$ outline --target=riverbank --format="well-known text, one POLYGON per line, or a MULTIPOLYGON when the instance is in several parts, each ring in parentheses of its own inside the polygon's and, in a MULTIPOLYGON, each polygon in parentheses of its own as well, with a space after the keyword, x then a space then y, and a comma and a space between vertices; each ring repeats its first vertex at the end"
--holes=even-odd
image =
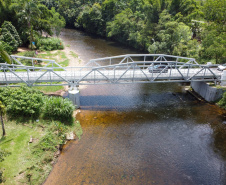
MULTIPOLYGON (((76 139, 80 139, 82 132, 81 124, 77 121, 72 125, 65 125, 55 121, 47 121, 43 120, 29 121, 25 120, 21 121, 10 121, 5 116, 4 120, 7 136, 0 138, 0 153, 5 152, 10 155, 6 155, 3 162, 1 162, 0 175, 0 184, 2 182, 7 185, 24 184, 42 184, 47 177, 56 161, 60 153, 60 150, 67 139, 72 139, 72 133, 76 135, 76 139)), ((82 60, 79 57, 74 51, 70 49, 70 45, 66 45, 64 50, 60 50, 41 52, 39 50, 36 57, 50 59, 54 60, 62 66, 65 67, 76 66, 80 65, 82 60)), ((42 91, 45 95, 63 96, 69 87, 60 86, 40 87, 31 87, 42 91)), ((19 48, 17 53, 14 55, 23 55, 32 51, 26 48, 19 48)), ((78 110, 73 112, 73 117, 75 117, 78 110)), ((44 63, 40 65, 45 65, 44 63)))
POLYGON ((3 173, 3 184, 7 185, 28 184, 42 184, 45 179, 46 179, 52 168, 53 164, 55 164, 60 153, 61 144, 65 143, 66 138, 61 135, 72 132, 77 135, 76 138, 80 138, 82 133, 81 127, 79 122, 75 122, 72 126, 60 124, 60 122, 54 121, 49 121, 41 120, 22 122, 15 121, 11 121, 6 118, 4 119, 6 132, 7 133, 5 137, 1 137, 0 142, 0 151, 4 151, 8 153, 8 154, 1 163, 1 169, 3 173))

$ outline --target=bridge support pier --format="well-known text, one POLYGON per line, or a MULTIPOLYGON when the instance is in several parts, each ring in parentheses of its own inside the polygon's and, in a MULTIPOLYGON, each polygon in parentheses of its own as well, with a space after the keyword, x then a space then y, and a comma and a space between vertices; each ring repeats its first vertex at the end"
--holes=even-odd
POLYGON ((68 97, 73 103, 76 107, 77 108, 81 107, 80 106, 80 95, 79 91, 77 87, 71 87, 68 91, 68 97))
POLYGON ((220 99, 222 96, 224 92, 222 89, 217 89, 219 88, 209 86, 206 82, 198 81, 192 81, 191 84, 192 89, 201 96, 207 101, 210 102, 214 102, 220 99))
POLYGON ((221 86, 226 86, 226 70, 223 70, 223 72, 221 76, 221 86))

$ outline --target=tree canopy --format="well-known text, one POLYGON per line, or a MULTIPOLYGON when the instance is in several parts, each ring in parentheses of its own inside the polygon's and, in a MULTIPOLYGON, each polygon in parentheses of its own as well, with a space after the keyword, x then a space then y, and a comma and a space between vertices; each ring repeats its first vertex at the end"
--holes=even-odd
MULTIPOLYGON (((146 52, 157 53, 175 54, 190 57, 195 57, 198 61, 203 62, 210 61, 218 63, 226 63, 225 23, 226 13, 226 5, 225 0, 126 0, 90 0, 86 1, 82 0, 60 0, 56 1, 52 0, 0 0, 0 25, 9 20, 18 32, 23 44, 29 42, 31 46, 36 37, 44 31, 50 35, 54 32, 58 35, 62 27, 67 26, 81 29, 91 34, 95 34, 104 37, 108 37, 124 44, 146 52)), ((8 34, 9 40, 7 43, 11 48, 13 39, 3 27, 1 33, 8 34)))

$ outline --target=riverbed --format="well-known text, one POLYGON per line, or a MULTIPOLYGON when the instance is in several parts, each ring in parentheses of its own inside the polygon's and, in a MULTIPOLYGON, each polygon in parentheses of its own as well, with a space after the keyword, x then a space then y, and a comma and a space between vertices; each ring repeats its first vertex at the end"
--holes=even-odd
MULTIPOLYGON (((224 151, 226 146, 218 147, 222 137, 215 137, 221 134, 225 135, 215 128, 221 127, 226 119, 226 112, 214 105, 198 101, 184 90, 184 84, 174 83, 164 84, 131 84, 93 85, 80 87, 81 99, 81 108, 76 117, 80 122, 83 130, 83 134, 80 140, 69 142, 64 148, 61 155, 58 160, 45 184, 71 185, 72 184, 102 184, 111 185, 120 184, 136 184, 185 185, 198 185, 202 184, 217 185, 222 185, 226 183, 226 157, 224 151)), ((80 31, 69 29, 64 29, 60 37, 64 40, 65 44, 70 45, 70 49, 78 54, 84 63, 89 61, 90 59, 124 54, 139 53, 138 51, 130 49, 114 42, 105 40, 97 37, 92 37, 80 31)))

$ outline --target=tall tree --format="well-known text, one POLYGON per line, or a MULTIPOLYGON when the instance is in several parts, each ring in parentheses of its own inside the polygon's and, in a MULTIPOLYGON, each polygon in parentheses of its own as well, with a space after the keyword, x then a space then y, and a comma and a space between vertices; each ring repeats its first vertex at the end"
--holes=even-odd
POLYGON ((51 10, 52 16, 51 20, 50 18, 52 28, 55 30, 55 33, 57 36, 58 37, 63 27, 65 27, 66 23, 64 18, 57 12, 56 13, 55 8, 52 7, 51 10))
POLYGON ((33 49, 34 47, 33 43, 34 41, 34 27, 36 23, 37 25, 37 20, 40 18, 41 12, 38 7, 38 2, 35 0, 22 0, 18 2, 20 3, 15 3, 10 7, 13 8, 17 12, 17 16, 20 24, 22 27, 28 28, 29 34, 30 47, 33 49))

